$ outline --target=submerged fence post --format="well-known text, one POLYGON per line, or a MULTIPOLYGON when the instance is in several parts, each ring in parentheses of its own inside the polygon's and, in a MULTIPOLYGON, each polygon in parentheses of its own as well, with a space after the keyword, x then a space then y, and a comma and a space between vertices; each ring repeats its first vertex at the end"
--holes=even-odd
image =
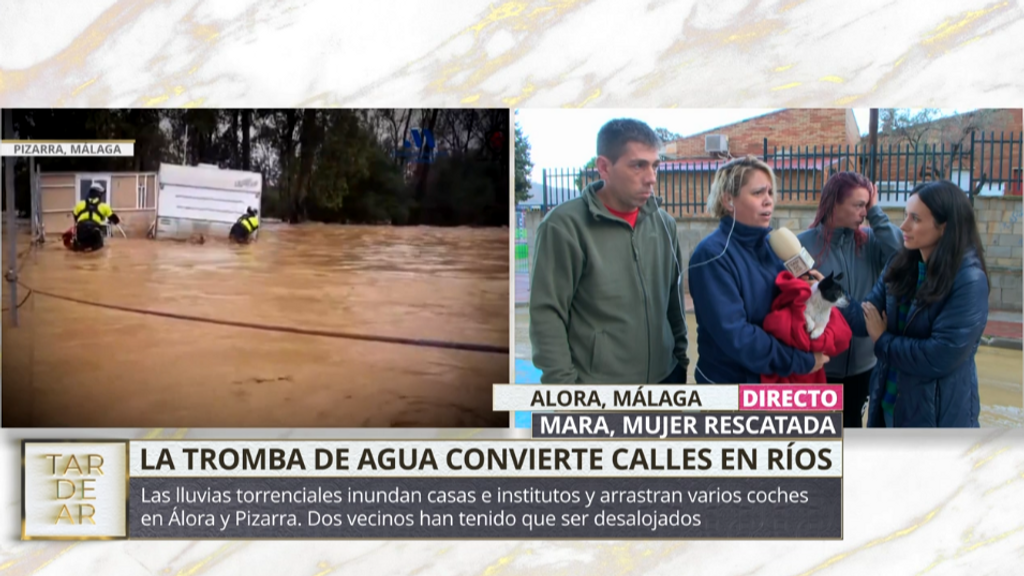
MULTIPOLYGON (((17 157, 12 156, 3 158, 3 184, 6 194, 8 239, 9 243, 8 269, 5 276, 10 285, 10 310, 13 327, 18 327, 17 288, 17 249, 16 242, 17 238, 14 184, 14 163, 17 157)), ((8 108, 2 111, 2 131, 0 131, 4 139, 14 139, 13 129, 12 110, 8 108)))
MULTIPOLYGON (((17 275, 17 240, 14 183, 14 177, 13 164, 16 157, 5 157, 4 162, 4 185, 7 208, 7 227, 9 247, 9 253, 7 259, 7 265, 6 278, 10 285, 10 312, 13 327, 19 327, 18 314, 17 275)), ((5 112, 7 123, 10 119, 9 112, 5 112)), ((10 130, 6 126, 4 130, 10 130)))
POLYGON ((29 157, 29 180, 30 202, 29 209, 31 241, 34 243, 37 237, 37 229, 35 217, 35 184, 34 179, 35 161, 34 157, 29 157))

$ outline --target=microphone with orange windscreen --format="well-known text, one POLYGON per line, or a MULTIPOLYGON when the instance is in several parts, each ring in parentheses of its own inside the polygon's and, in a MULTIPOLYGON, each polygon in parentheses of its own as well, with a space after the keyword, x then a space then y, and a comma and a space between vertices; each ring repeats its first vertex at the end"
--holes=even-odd
POLYGON ((787 228, 782 227, 771 232, 768 237, 768 241, 772 250, 784 263, 787 270, 795 277, 800 277, 812 270, 815 262, 806 250, 800 243, 795 234, 787 228))

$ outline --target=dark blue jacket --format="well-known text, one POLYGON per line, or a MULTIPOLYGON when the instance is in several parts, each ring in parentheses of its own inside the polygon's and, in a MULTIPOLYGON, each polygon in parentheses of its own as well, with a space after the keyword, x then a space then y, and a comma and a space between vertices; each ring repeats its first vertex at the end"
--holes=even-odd
MULTIPOLYGON (((898 303, 896 297, 887 292, 882 273, 866 300, 887 314, 887 329, 873 346, 878 362, 871 379, 868 418, 868 427, 885 427, 881 403, 890 366, 899 372, 897 397, 894 409, 894 426, 899 427, 979 427, 980 404, 975 355, 987 321, 989 289, 988 281, 974 250, 965 254, 949 295, 936 303, 921 306, 915 300, 909 310, 907 325, 901 333, 898 329, 898 303)), ((859 301, 844 308, 844 314, 855 336, 868 335, 859 301)))
POLYGON ((697 325, 698 360, 695 371, 695 382, 722 384, 759 383, 763 374, 777 374, 784 377, 794 373, 803 374, 811 372, 815 362, 812 354, 785 345, 763 330, 762 325, 779 290, 775 284, 776 275, 785 269, 783 262, 770 249, 767 239, 770 228, 750 227, 737 222, 730 236, 733 218, 726 217, 721 220, 719 228, 699 243, 690 259, 688 268, 689 284, 697 325))

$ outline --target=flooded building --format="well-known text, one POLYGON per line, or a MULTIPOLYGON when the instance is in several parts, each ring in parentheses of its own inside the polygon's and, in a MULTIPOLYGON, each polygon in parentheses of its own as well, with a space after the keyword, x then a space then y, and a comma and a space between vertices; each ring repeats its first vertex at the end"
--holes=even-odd
POLYGON ((42 224, 47 235, 59 235, 73 225, 72 213, 76 204, 86 198, 93 183, 100 183, 105 191, 103 199, 123 221, 121 226, 129 235, 144 236, 156 219, 157 195, 157 174, 152 172, 38 172, 38 181, 42 224))

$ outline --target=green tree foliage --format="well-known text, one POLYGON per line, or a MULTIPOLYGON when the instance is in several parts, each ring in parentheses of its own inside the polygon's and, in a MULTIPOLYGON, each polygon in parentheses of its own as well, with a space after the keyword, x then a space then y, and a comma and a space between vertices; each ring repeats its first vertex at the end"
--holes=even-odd
POLYGON ((528 137, 523 133, 520 126, 517 121, 515 125, 515 199, 516 203, 523 202, 529 198, 533 165, 530 154, 531 148, 528 137))

